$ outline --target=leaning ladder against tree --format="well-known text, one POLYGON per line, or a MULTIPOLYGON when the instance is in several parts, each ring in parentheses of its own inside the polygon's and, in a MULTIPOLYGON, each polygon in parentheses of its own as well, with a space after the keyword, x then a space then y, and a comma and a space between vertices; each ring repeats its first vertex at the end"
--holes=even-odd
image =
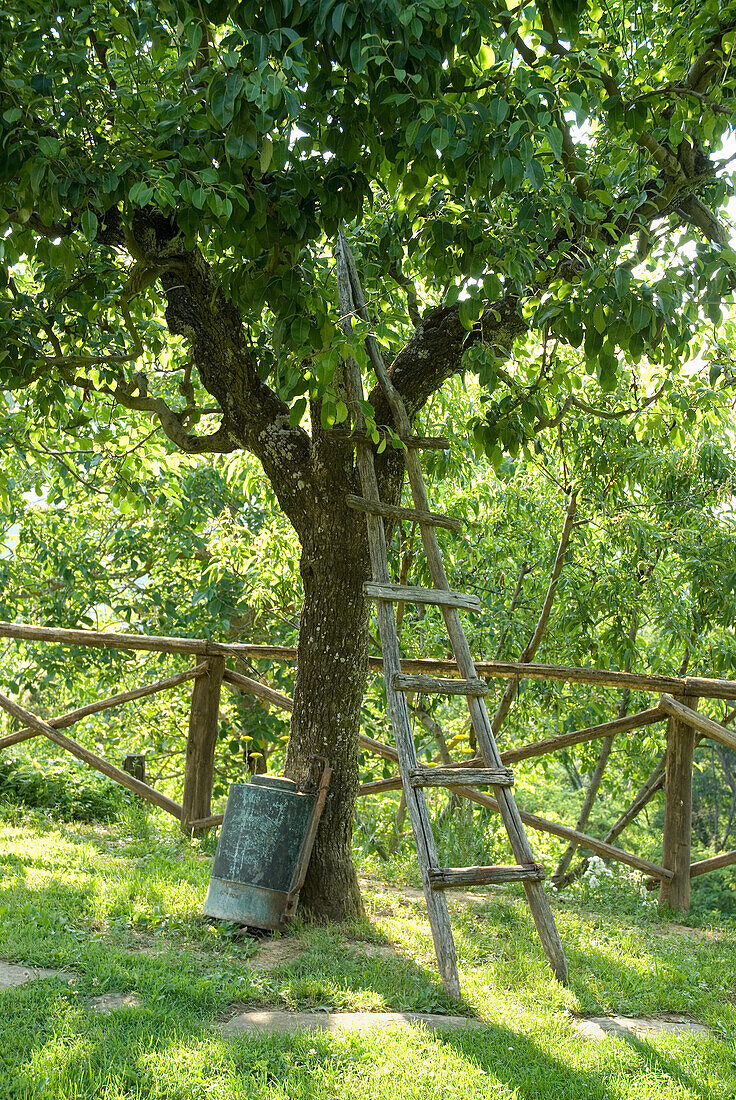
MULTIPOLYGON (((567 962, 543 886, 544 869, 536 863, 510 788, 514 777, 503 766, 484 701, 487 686, 478 677, 458 611, 479 609, 478 600, 450 591, 434 529, 442 519, 431 513, 416 448, 412 446, 412 429, 402 399, 393 386, 374 337, 366 337, 366 351, 406 448, 405 465, 430 573, 435 587, 429 590, 390 584, 383 515, 394 517, 395 509, 381 505, 371 443, 366 436, 361 410, 364 393, 359 367, 351 356, 346 363, 345 379, 356 438, 357 459, 364 501, 353 498, 352 506, 365 510, 373 578, 366 591, 376 599, 388 707, 397 749, 404 794, 413 831, 439 968, 445 990, 454 997, 460 996, 455 950, 444 890, 451 886, 522 880, 544 951, 557 978, 567 981, 567 962), (419 769, 405 692, 416 689, 415 678, 402 676, 393 602, 403 599, 440 606, 463 681, 422 679, 421 691, 456 692, 459 685, 466 696, 477 744, 486 767, 472 773, 460 768, 419 769), (493 787, 517 865, 512 867, 440 868, 422 787, 433 785, 455 786, 478 781, 493 787)), ((349 244, 341 230, 336 247, 337 278, 342 326, 347 336, 351 335, 353 313, 369 324, 370 319, 349 244)))

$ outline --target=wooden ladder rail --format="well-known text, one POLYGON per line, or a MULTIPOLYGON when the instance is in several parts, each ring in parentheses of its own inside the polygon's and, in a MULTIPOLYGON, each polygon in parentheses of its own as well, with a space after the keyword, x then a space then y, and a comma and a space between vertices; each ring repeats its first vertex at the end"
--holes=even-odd
MULTIPOLYGON (((431 929, 442 983, 449 996, 459 1000, 460 990, 454 941, 444 892, 432 889, 429 872, 438 865, 436 846, 423 790, 412 786, 407 777, 418 765, 409 712, 405 694, 391 689, 392 676, 401 674, 400 653, 393 603, 388 599, 378 598, 376 602, 379 632, 383 656, 388 708, 395 739, 407 808, 413 832, 431 929)), ((371 502, 381 503, 372 446, 366 435, 365 422, 360 409, 364 394, 360 368, 350 355, 346 361, 345 381, 356 435, 357 464, 364 498, 371 502)), ((366 518, 373 582, 390 585, 390 578, 384 526, 381 514, 366 512, 366 518)), ((337 252, 337 276, 342 328, 348 337, 351 333, 352 295, 346 259, 346 242, 340 234, 337 252)))
MULTIPOLYGON (((523 883, 529 905, 543 948, 554 973, 562 983, 566 983, 568 970, 564 951, 542 882, 525 878, 523 883)), ((371 323, 353 256, 344 234, 340 229, 337 252, 341 310, 348 325, 353 311, 365 322, 371 323)), ((509 788, 499 788, 494 791, 514 856, 520 865, 533 865, 535 860, 513 795, 509 788)), ((410 436, 411 426, 402 398, 391 381, 375 337, 367 335, 365 345, 372 365, 395 420, 400 436, 410 436)), ((467 703, 480 752, 488 768, 501 768, 502 764, 485 703, 481 696, 467 696, 467 703)), ((468 642, 457 609, 443 604, 441 609, 460 673, 467 680, 478 679, 468 642)), ((433 524, 420 523, 420 531, 431 576, 435 587, 446 591, 450 588, 433 524)), ((415 509, 422 512, 431 512, 417 450, 408 447, 404 457, 415 509)), ((385 667, 388 700, 398 695, 390 686, 393 676, 400 668, 394 668, 392 660, 391 668, 385 667)), ((372 492, 363 494, 374 501, 378 494, 372 452, 362 448, 368 456, 373 474, 372 492)), ((398 660, 398 642, 391 608, 391 626, 398 660)), ((387 573, 386 543, 382 543, 385 568, 387 573)), ((383 600, 377 600, 378 609, 385 605, 383 600)), ((349 373, 359 372, 356 363, 349 373)), ((426 896, 434 892, 425 886, 426 896)), ((402 777, 407 769, 401 767, 402 777)))

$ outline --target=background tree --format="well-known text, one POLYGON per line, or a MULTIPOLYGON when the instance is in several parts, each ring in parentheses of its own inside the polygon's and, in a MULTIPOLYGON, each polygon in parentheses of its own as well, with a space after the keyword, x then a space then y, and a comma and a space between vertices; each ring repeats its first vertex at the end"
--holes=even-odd
MULTIPOLYGON (((369 3, 230 0, 70 4, 11 1, 0 16, 2 116, 0 203, 3 209, 0 385, 14 394, 11 407, 40 426, 51 419, 77 439, 103 440, 111 404, 152 416, 172 446, 191 454, 249 451, 257 457, 300 541, 304 594, 288 773, 305 780, 312 753, 326 754, 335 766, 333 786, 303 899, 314 912, 343 917, 360 906, 348 845, 357 772, 356 733, 365 678, 368 630, 362 586, 368 567, 362 518, 344 505, 356 485, 352 444, 334 427, 348 418, 341 380, 341 338, 331 276, 331 244, 340 221, 350 225, 379 334, 393 357, 393 379, 414 416, 446 379, 463 370, 477 372, 487 401, 474 435, 496 462, 574 408, 581 412, 617 387, 621 351, 652 365, 630 373, 635 403, 655 377, 676 368, 703 309, 715 321, 733 280, 733 253, 718 213, 732 190, 726 162, 717 158, 733 109, 733 9, 717 2, 519 7, 457 0, 369 3), (507 365, 512 344, 542 334, 522 369, 507 365), (573 373, 555 346, 582 347, 585 365, 573 373)), ((399 493, 401 463, 389 453, 381 466, 386 495, 399 493)), ((373 393, 373 423, 390 419, 379 394, 373 393)))

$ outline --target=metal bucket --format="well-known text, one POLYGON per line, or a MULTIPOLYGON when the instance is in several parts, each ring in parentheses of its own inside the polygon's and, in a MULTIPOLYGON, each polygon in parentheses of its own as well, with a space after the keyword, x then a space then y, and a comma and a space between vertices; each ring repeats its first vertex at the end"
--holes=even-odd
POLYGON ((203 910, 204 915, 264 929, 277 929, 294 914, 329 782, 330 769, 326 766, 318 793, 304 793, 289 779, 267 775, 254 775, 247 784, 233 784, 229 792, 212 873, 203 910))

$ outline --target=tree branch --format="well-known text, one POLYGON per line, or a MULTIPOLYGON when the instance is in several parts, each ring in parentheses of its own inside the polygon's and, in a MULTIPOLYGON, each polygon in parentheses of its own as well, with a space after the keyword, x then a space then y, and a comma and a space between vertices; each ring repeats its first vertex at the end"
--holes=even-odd
POLYGON ((708 47, 693 62, 688 72, 686 80, 687 85, 695 91, 702 92, 709 83, 711 78, 722 62, 722 41, 725 36, 736 28, 736 19, 720 25, 710 38, 708 47))
POLYGON ((190 408, 179 412, 173 409, 160 397, 134 395, 122 381, 116 387, 94 384, 91 379, 62 370, 62 375, 67 383, 91 392, 110 397, 118 404, 130 410, 146 412, 155 415, 167 437, 183 451, 193 454, 210 453, 229 453, 237 449, 238 443, 234 441, 224 419, 217 431, 206 436, 199 436, 187 432, 184 426, 182 417, 191 413, 190 408))
MULTIPOLYGON (((438 307, 425 315, 411 339, 399 353, 388 370, 394 385, 401 395, 409 415, 413 416, 445 381, 460 370, 463 352, 470 346, 481 339, 510 353, 515 339, 528 331, 528 326, 518 312, 516 296, 511 295, 491 305, 471 333, 467 331, 460 322, 458 305, 438 307)), ((377 414, 379 423, 391 423, 390 413, 380 387, 376 386, 370 394, 370 400, 377 414)))
MULTIPOLYGON (((519 658, 519 663, 530 663, 534 657, 545 633, 551 612, 559 580, 573 529, 577 505, 577 492, 573 492, 569 499, 559 543, 549 582, 547 591, 537 623, 530 639, 519 658)), ((495 737, 503 723, 518 692, 519 680, 509 679, 491 722, 493 732, 495 737)))
POLYGON ((619 420, 630 415, 635 415, 656 402, 664 391, 665 382, 657 390, 643 401, 640 405, 615 411, 597 408, 573 395, 569 395, 553 418, 538 421, 535 426, 536 431, 557 427, 562 421, 570 408, 576 408, 599 419, 610 421, 619 420))

